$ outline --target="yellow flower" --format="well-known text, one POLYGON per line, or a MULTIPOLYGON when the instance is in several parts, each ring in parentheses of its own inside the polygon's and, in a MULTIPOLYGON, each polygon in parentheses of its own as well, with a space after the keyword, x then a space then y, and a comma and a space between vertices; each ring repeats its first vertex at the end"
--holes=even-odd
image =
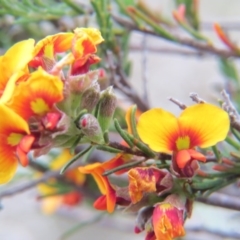
POLYGON ((191 161, 195 159, 202 161, 206 161, 203 155, 198 153, 193 149, 198 146, 204 148, 212 146, 219 142, 224 140, 228 132, 230 124, 228 114, 220 108, 210 104, 205 103, 203 104, 198 104, 185 108, 178 118, 172 114, 162 109, 154 108, 142 114, 138 121, 137 128, 139 135, 143 142, 147 143, 151 149, 155 151, 169 153, 174 153, 178 168, 182 169, 191 161))

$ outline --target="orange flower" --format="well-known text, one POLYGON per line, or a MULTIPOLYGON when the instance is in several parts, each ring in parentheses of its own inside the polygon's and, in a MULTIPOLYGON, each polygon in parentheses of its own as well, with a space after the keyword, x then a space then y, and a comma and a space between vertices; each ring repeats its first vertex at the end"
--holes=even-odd
POLYGON ((0 104, 0 116, 1 114, 0 123, 0 184, 5 183, 11 180, 14 175, 16 171, 18 159, 19 157, 20 162, 25 166, 28 164, 26 155, 28 151, 29 151, 34 140, 34 137, 30 135, 30 131, 27 122, 17 114, 3 104, 0 104))
POLYGON ((155 192, 159 195, 161 195, 172 188, 173 184, 173 180, 171 174, 167 171, 152 167, 137 167, 128 171, 129 183, 129 193, 132 203, 134 204, 140 201, 145 193, 150 193, 155 192))
POLYGON ((178 209, 178 208, 170 204, 170 203, 165 202, 157 205, 155 207, 152 218, 153 227, 156 238, 156 240, 172 240, 173 238, 180 237, 185 235, 185 232, 183 226, 184 222, 183 215, 184 213, 182 209, 178 209))
POLYGON ((174 152, 174 159, 179 169, 182 169, 191 161, 195 158, 200 161, 205 161, 205 157, 194 150, 193 149, 197 146, 204 148, 212 146, 218 142, 224 140, 228 132, 230 124, 228 114, 220 108, 210 104, 205 103, 203 104, 197 104, 186 108, 178 118, 172 114, 162 109, 152 109, 142 114, 139 119, 137 127, 140 138, 146 143, 155 151, 169 153, 174 152))
POLYGON ((40 68, 28 76, 30 77, 25 81, 20 82, 14 89, 10 100, 5 104, 21 116, 27 121, 31 116, 38 116, 42 117, 47 113, 53 110, 53 105, 63 99, 63 84, 61 80, 57 76, 53 76, 49 74, 40 68))
POLYGON ((27 63, 33 58, 34 54, 33 55, 34 45, 34 41, 33 39, 29 39, 17 43, 12 46, 4 55, 0 57, 0 73, 1 71, 0 80, 0 96, 2 95, 5 88, 8 82, 13 75, 18 72, 21 71, 28 73, 27 63))
POLYGON ((95 163, 80 167, 78 168, 81 173, 87 174, 91 174, 95 180, 98 186, 100 191, 100 192, 104 195, 99 197, 94 204, 94 207, 98 209, 99 210, 106 210, 106 208, 109 213, 112 213, 114 210, 116 202, 116 196, 115 191, 111 184, 106 176, 102 176, 106 169, 107 170, 104 166, 105 163, 101 164, 102 163, 95 163))
POLYGON ((85 73, 89 70, 89 66, 92 64, 98 63, 101 59, 95 55, 94 55, 97 51, 97 45, 104 41, 99 30, 92 28, 76 28, 74 31, 74 35, 72 47, 72 52, 75 60, 74 61, 72 65, 71 75, 76 75, 85 73))

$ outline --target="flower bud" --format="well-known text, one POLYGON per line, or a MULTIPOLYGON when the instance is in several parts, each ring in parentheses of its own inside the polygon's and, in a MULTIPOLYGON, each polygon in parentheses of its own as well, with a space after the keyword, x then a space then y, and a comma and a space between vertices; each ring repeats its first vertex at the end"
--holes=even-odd
POLYGON ((82 97, 80 108, 81 109, 87 109, 88 112, 91 112, 97 104, 100 98, 100 87, 98 83, 96 82, 95 82, 88 88, 83 92, 82 97))
POLYGON ((77 94, 82 93, 93 83, 98 79, 98 71, 92 71, 85 74, 73 76, 71 76, 68 78, 69 84, 69 89, 70 93, 77 94))
POLYGON ((152 215, 154 208, 153 206, 147 206, 142 208, 138 211, 138 212, 136 220, 136 224, 135 229, 134 228, 135 233, 139 233, 143 231, 144 229, 145 231, 145 225, 152 216, 152 215))
POLYGON ((80 128, 82 132, 86 137, 89 141, 101 144, 105 142, 104 141, 102 131, 97 119, 91 114, 85 114, 80 118, 78 127, 80 128))
POLYGON ((116 108, 117 103, 117 99, 113 92, 112 91, 112 86, 111 86, 105 90, 102 94, 100 101, 98 113, 98 117, 99 123, 101 127, 103 132, 105 132, 109 127, 114 113, 116 108))

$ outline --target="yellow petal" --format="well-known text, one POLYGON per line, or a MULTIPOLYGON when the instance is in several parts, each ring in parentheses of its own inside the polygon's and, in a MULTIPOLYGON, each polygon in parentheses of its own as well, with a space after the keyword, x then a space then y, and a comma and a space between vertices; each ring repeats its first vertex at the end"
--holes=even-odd
POLYGON ((176 117, 172 114, 162 109, 155 108, 150 110, 146 112, 141 115, 138 121, 137 128, 138 133, 143 142, 149 145, 149 147, 155 151, 170 153, 175 147, 175 140, 179 133, 178 121, 176 117))
POLYGON ((95 45, 99 44, 104 41, 104 40, 101 35, 101 33, 98 29, 92 28, 76 28, 74 31, 75 34, 81 35, 81 33, 84 34, 84 33, 88 35, 88 36, 95 45))
POLYGON ((189 136, 190 140, 190 148, 197 146, 205 148, 206 147, 214 146, 217 142, 222 141, 226 138, 228 131, 229 131, 230 123, 228 115, 225 111, 218 107, 210 104, 205 103, 203 104, 197 104, 186 108, 182 113, 179 118, 179 122, 181 130, 181 136, 189 136))
POLYGON ((34 43, 34 39, 29 39, 17 43, 14 45, 5 53, 0 62, 0 68, 1 72, 0 79, 0 88, 3 88, 6 84, 8 80, 14 72, 21 71, 19 70, 24 70, 29 61, 33 58, 34 43))

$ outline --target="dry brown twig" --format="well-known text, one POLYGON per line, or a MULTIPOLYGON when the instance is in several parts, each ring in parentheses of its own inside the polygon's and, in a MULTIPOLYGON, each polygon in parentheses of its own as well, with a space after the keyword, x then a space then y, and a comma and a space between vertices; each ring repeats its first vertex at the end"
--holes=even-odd
POLYGON ((107 54, 107 61, 110 74, 110 80, 111 84, 121 91, 124 94, 132 100, 138 107, 141 111, 145 111, 149 109, 149 107, 145 102, 138 94, 135 90, 130 84, 123 70, 121 64, 120 66, 121 61, 122 60, 118 59, 117 63, 114 59, 113 53, 110 51, 108 51, 107 54))
POLYGON ((224 90, 221 92, 222 98, 223 96, 224 101, 222 105, 222 108, 227 112, 228 112, 230 118, 231 124, 232 127, 239 131, 240 131, 240 117, 236 109, 231 101, 229 94, 224 90))

